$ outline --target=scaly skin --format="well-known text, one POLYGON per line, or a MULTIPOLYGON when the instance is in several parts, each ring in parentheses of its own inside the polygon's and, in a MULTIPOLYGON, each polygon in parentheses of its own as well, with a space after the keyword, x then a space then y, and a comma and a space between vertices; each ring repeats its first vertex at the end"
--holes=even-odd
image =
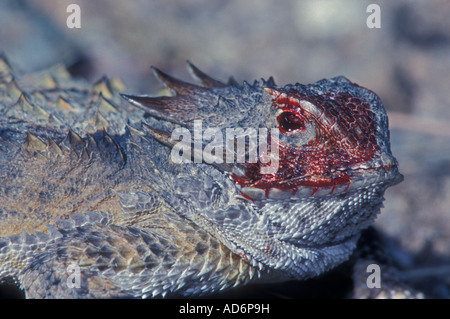
MULTIPOLYGON (((1 58, 0 67, 0 277, 14 277, 30 298, 59 298, 146 297, 176 295, 201 295, 248 282, 254 278, 288 278, 305 279, 319 275, 347 260, 354 250, 361 231, 370 225, 379 211, 385 189, 401 180, 396 161, 390 151, 387 117, 381 101, 374 93, 341 77, 320 81, 314 84, 277 86, 272 79, 251 84, 222 83, 207 76, 189 63, 189 69, 200 85, 190 84, 177 80, 154 68, 155 75, 166 85, 173 96, 142 96, 119 94, 126 90, 118 80, 102 79, 90 88, 85 82, 73 80, 62 67, 16 78, 6 59, 1 58), (191 132, 198 127, 199 119, 203 129, 257 128, 279 128, 279 137, 272 130, 267 138, 269 155, 280 149, 276 171, 262 173, 274 162, 229 162, 217 151, 211 160, 198 161, 194 152, 181 165, 171 160, 171 149, 177 145, 190 145, 191 140, 173 140, 171 134, 176 128, 191 132), (80 269, 80 288, 67 285, 71 264, 80 269)), ((204 150, 211 140, 196 141, 204 150)))

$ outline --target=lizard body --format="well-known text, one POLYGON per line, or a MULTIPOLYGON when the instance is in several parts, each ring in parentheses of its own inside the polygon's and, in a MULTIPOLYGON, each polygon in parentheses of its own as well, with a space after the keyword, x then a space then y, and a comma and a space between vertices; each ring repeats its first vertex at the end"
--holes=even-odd
MULTIPOLYGON (((240 84, 231 81, 227 84, 209 77, 188 62, 189 71, 200 84, 185 83, 153 68, 154 73, 166 86, 172 96, 129 95, 119 80, 102 79, 92 86, 74 79, 61 67, 18 78, 14 75, 6 59, 1 58, 0 70, 0 277, 14 277, 30 298, 63 297, 75 298, 185 296, 206 294, 261 278, 287 278, 304 279, 317 276, 347 260, 354 251, 361 232, 370 225, 379 212, 386 188, 402 180, 390 149, 387 117, 383 106, 376 94, 342 77, 322 80, 313 84, 277 86, 272 79, 240 84), (271 161, 261 159, 237 161, 236 146, 241 137, 244 145, 249 145, 246 128, 254 128, 256 132, 270 132, 261 141, 269 143, 267 153, 271 161), (173 160, 173 148, 181 146, 184 151, 193 145, 199 146, 203 156, 199 159, 198 148, 191 153, 183 153, 182 164, 173 160), (67 282, 71 265, 80 270, 80 285, 74 288, 67 282), (221 134, 232 128, 237 141, 220 148, 221 134), (202 135, 208 132, 208 138, 196 140, 195 132, 200 122, 202 135), (176 140, 172 133, 176 130, 182 133, 183 140, 176 140), (224 160, 229 150, 233 161, 224 160)), ((244 156, 251 156, 247 147, 244 156)))

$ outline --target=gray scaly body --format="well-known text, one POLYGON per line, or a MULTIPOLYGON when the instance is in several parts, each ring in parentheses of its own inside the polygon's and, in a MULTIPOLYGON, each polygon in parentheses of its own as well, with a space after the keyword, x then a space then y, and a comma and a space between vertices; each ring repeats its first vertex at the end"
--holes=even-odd
MULTIPOLYGON (((6 59, 1 58, 0 67, 0 278, 14 277, 30 298, 68 298, 147 297, 178 295, 202 295, 244 283, 257 278, 311 278, 333 268, 349 258, 355 248, 361 232, 371 224, 381 208, 384 190, 402 179, 390 150, 387 117, 381 102, 374 93, 341 77, 323 80, 311 85, 296 84, 279 87, 271 79, 250 84, 222 83, 207 76, 189 63, 189 69, 200 85, 189 84, 175 79, 154 68, 154 73, 169 89, 171 96, 141 96, 121 94, 125 89, 119 80, 103 78, 91 87, 84 82, 72 79, 61 66, 40 73, 15 77, 6 59), (271 163, 262 160, 238 162, 225 161, 225 154, 233 144, 209 153, 213 158, 198 161, 198 148, 178 164, 171 159, 173 147, 197 145, 206 150, 212 139, 175 140, 171 134, 176 128, 187 134, 200 127, 203 134, 213 127, 215 132, 241 128, 267 129, 280 152, 275 172, 262 173, 271 163), (71 266, 79 270, 79 286, 70 285, 71 266), (279 136, 275 138, 271 128, 278 128, 279 136)), ((268 153, 275 154, 272 143, 268 153)))

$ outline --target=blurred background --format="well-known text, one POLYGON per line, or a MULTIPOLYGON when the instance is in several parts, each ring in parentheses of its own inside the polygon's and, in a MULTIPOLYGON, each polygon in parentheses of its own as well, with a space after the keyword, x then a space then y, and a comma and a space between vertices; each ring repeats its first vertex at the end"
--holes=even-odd
MULTIPOLYGON (((277 84, 314 82, 323 78, 342 75, 376 92, 384 102, 390 119, 392 147, 406 181, 387 190, 385 206, 376 223, 391 240, 397 251, 396 258, 405 279, 432 297, 446 298, 450 295, 450 2, 446 0, 399 0, 395 1, 329 0, 240 0, 143 1, 90 0, 0 0, 0 51, 6 55, 15 69, 22 73, 35 72, 59 63, 65 65, 73 75, 94 82, 104 75, 110 77, 119 76, 125 84, 129 93, 150 93, 160 86, 153 77, 149 67, 153 65, 184 80, 189 80, 184 61, 189 60, 211 76, 226 81, 231 75, 240 82, 273 76, 277 84), (370 14, 365 11, 370 3, 377 3, 381 10, 381 28, 368 29, 366 21, 370 14), (68 29, 66 22, 70 14, 66 10, 70 3, 79 4, 81 11, 81 28, 68 29)), ((314 281, 254 290, 246 287, 240 295, 232 293, 225 296, 278 297, 312 297, 314 281), (302 285, 308 287, 310 294, 300 294, 302 285)), ((3 286, 0 296, 14 296, 3 286)))

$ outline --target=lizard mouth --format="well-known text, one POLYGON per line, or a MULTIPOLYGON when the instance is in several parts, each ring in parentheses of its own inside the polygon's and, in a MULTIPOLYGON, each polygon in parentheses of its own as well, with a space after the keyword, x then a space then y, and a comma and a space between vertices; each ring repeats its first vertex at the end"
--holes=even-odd
MULTIPOLYGON (((253 201, 266 200, 275 200, 300 199, 310 197, 316 197, 318 198, 331 196, 335 196, 361 189, 384 185, 389 186, 395 185, 403 181, 403 175, 399 173, 396 165, 392 166, 385 166, 375 169, 360 169, 352 172, 346 171, 347 174, 353 174, 347 181, 341 180, 336 182, 330 181, 319 181, 313 182, 310 180, 303 183, 298 183, 294 186, 284 187, 283 183, 275 186, 269 185, 240 185, 241 177, 233 174, 232 178, 240 188, 241 195, 245 198, 253 201)), ((293 180, 286 180, 285 184, 292 184, 293 180)))

